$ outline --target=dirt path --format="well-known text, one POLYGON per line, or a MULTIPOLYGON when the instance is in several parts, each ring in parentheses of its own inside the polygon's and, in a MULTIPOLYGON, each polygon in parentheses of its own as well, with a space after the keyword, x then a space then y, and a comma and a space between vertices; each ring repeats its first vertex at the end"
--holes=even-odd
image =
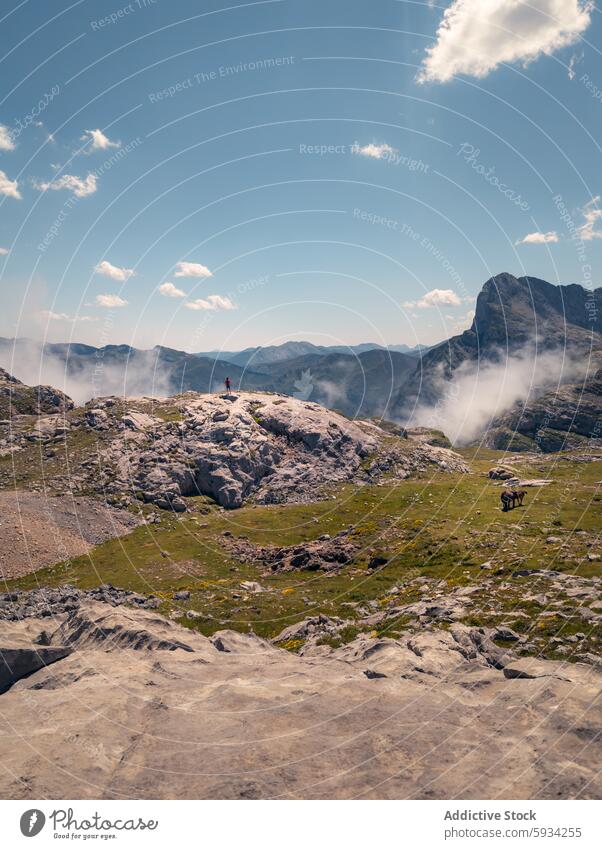
POLYGON ((109 539, 126 534, 140 523, 138 519, 125 511, 108 507, 91 498, 66 496, 61 498, 17 490, 9 492, 0 492, 0 579, 18 577, 68 558, 86 553, 94 546, 109 539))

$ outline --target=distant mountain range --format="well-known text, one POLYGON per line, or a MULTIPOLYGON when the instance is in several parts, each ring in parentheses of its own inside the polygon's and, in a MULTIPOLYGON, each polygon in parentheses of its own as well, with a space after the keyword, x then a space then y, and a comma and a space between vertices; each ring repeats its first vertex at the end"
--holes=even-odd
POLYGON ((168 395, 190 390, 208 392, 222 390, 226 376, 230 378, 233 386, 248 390, 276 391, 339 408, 348 415, 376 414, 384 411, 416 364, 426 346, 416 348, 400 345, 386 349, 368 343, 350 348, 316 346, 307 342, 288 342, 278 346, 248 349, 240 352, 200 353, 192 354, 160 346, 146 351, 123 345, 110 345, 99 348, 78 343, 41 345, 32 340, 0 338, 0 361, 9 371, 30 384, 49 383, 62 389, 79 403, 92 397, 110 394, 131 395, 168 395), (400 353, 396 347, 408 349, 411 353, 400 353))
POLYGON ((306 341, 289 341, 280 345, 248 348, 241 351, 212 351, 198 354, 196 356, 224 360, 243 367, 250 367, 254 370, 258 370, 261 365, 277 363, 309 355, 316 355, 325 356, 331 354, 351 355, 364 353, 375 350, 397 352, 417 356, 430 348, 427 346, 419 345, 412 347, 404 344, 388 346, 384 346, 373 343, 365 343, 349 346, 318 346, 306 341))
POLYGON ((600 436, 594 431, 599 405, 600 376, 596 370, 602 366, 602 288, 591 291, 575 284, 556 286, 535 277, 515 277, 505 272, 486 281, 477 299, 474 321, 469 329, 433 347, 400 345, 385 347, 370 343, 353 346, 318 346, 305 341, 289 341, 281 345, 193 354, 158 346, 148 352, 120 344, 98 348, 81 344, 41 344, 25 339, 0 339, 0 365, 28 384, 51 384, 80 402, 99 395, 167 395, 189 390, 204 392, 220 391, 229 376, 235 389, 275 391, 323 404, 351 416, 380 416, 419 425, 429 412, 442 429, 462 415, 472 426, 456 435, 486 432, 488 444, 515 450, 555 450, 564 443, 563 433, 600 436), (540 398, 554 405, 554 415, 543 410, 540 398), (478 382, 481 372, 489 379, 485 390, 478 382), (580 397, 587 408, 587 416, 581 416, 580 397), (542 428, 547 432, 545 440, 537 436, 542 428))

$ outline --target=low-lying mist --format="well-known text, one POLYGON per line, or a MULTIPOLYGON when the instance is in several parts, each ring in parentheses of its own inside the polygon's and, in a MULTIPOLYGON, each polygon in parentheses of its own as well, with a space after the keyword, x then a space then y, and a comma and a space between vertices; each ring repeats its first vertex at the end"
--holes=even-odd
POLYGON ((424 426, 442 430, 455 445, 466 444, 478 438, 491 424, 493 420, 520 401, 527 403, 560 385, 585 374, 588 361, 564 350, 536 352, 531 346, 507 357, 501 354, 494 360, 477 363, 465 361, 456 369, 452 380, 446 380, 442 373, 437 387, 440 398, 435 404, 418 406, 411 419, 410 426, 424 426))
MULTIPOLYGON (((478 439, 496 418, 520 401, 527 403, 562 384, 583 376, 587 369, 587 358, 562 350, 538 352, 529 346, 507 357, 505 352, 478 363, 466 361, 457 368, 451 380, 445 379, 442 369, 433 384, 437 403, 417 405, 410 421, 403 421, 404 425, 441 429, 456 446, 478 439)), ((20 339, 15 342, 6 340, 0 343, 0 366, 28 385, 50 385, 64 392, 80 406, 93 398, 108 395, 166 397, 190 387, 161 357, 159 349, 145 351, 136 349, 114 348, 80 351, 77 346, 44 346, 36 341, 20 339)), ((361 386, 354 385, 358 373, 339 369, 335 381, 313 376, 308 369, 288 390, 293 396, 305 399, 311 397, 326 406, 341 409, 347 414, 364 416, 380 414, 379 403, 386 408, 390 402, 390 386, 376 388, 364 399, 363 391, 369 387, 371 376, 360 372, 361 386)), ((209 378, 211 391, 218 392, 223 388, 222 381, 209 378)))
POLYGON ((27 385, 49 385, 62 391, 74 400, 78 406, 93 398, 108 395, 165 397, 173 393, 169 371, 160 361, 158 352, 153 350, 145 351, 135 349, 128 355, 123 356, 117 361, 104 349, 98 349, 96 353, 82 356, 72 349, 67 359, 63 355, 50 351, 41 344, 31 340, 18 340, 15 345, 0 346, 0 366, 27 385))

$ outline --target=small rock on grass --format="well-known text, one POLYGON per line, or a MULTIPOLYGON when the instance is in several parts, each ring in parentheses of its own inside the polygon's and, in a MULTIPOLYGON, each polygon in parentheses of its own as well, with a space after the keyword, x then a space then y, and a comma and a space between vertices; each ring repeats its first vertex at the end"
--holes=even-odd
POLYGON ((183 591, 178 591, 173 594, 173 600, 184 601, 190 599, 190 592, 187 590, 181 590, 183 591))

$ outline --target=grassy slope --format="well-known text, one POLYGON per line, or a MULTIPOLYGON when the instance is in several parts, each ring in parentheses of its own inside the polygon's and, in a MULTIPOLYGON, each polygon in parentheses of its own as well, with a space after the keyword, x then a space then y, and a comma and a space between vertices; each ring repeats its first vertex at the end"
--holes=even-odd
MULTIPOLYGON (((164 613, 175 607, 183 615, 189 608, 202 612, 206 619, 182 622, 207 634, 226 626, 244 631, 251 627, 262 636, 273 637, 285 626, 317 613, 354 619, 354 602, 372 602, 373 610, 421 599, 417 576, 446 582, 440 586, 476 585, 479 613, 471 612, 465 621, 481 625, 507 622, 520 631, 528 631, 539 652, 555 656, 550 640, 562 627, 562 634, 587 633, 580 650, 600 650, 599 640, 579 614, 580 601, 559 595, 565 619, 560 620, 523 596, 545 590, 538 577, 512 577, 515 568, 549 568, 590 577, 602 573, 600 562, 587 560, 587 552, 598 551, 602 463, 569 463, 549 456, 530 464, 524 459, 512 465, 525 477, 553 477, 552 486, 528 490, 525 506, 503 515, 499 508, 500 487, 487 479, 486 470, 501 458, 501 452, 465 450, 474 474, 466 475, 437 473, 424 478, 377 486, 336 488, 329 500, 310 505, 252 506, 226 513, 203 498, 194 499, 194 512, 177 517, 162 513, 162 524, 143 526, 126 537, 99 545, 93 552, 11 583, 24 588, 72 582, 87 588, 105 582, 162 597, 164 613), (349 528, 359 548, 356 560, 335 576, 303 572, 264 576, 254 565, 237 562, 221 545, 221 534, 245 535, 254 543, 288 545, 349 528), (366 570, 369 559, 376 553, 387 555, 389 563, 375 573, 366 570), (259 581, 269 592, 254 595, 246 593, 239 584, 247 580, 259 581), (191 601, 174 603, 169 598, 176 589, 189 589, 191 601), (547 535, 565 537, 565 545, 545 543, 547 535), (479 568, 486 561, 492 561, 493 570, 479 568), (493 576, 493 586, 481 586, 493 576)), ((393 637, 405 625, 403 619, 388 622, 377 631, 393 637)), ((32 470, 23 462, 21 485, 31 483, 32 470)), ((350 627, 342 638, 351 640, 357 631, 350 627)))

